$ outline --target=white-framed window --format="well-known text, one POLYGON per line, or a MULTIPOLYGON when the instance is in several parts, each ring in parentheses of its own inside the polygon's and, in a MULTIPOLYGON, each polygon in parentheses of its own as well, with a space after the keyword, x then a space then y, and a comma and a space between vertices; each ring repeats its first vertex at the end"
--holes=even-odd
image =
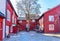
POLYGON ((7 20, 10 21, 10 12, 11 11, 7 10, 7 20))
POLYGON ((19 23, 22 23, 22 20, 20 20, 19 23))
POLYGON ((35 22, 35 20, 32 20, 32 22, 35 22))
POLYGON ((53 21, 52 22, 54 21, 54 16, 52 15, 49 16, 49 21, 53 21))
POLYGON ((54 24, 49 24, 49 30, 54 30, 54 24))

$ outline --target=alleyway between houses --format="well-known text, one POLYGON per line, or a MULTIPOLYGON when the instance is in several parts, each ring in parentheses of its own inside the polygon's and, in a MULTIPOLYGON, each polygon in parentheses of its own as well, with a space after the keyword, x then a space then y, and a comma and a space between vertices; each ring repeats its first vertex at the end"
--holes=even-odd
POLYGON ((11 35, 12 36, 8 39, 3 40, 5 41, 60 41, 60 38, 49 36, 44 36, 43 33, 38 33, 33 31, 27 32, 23 31, 17 34, 11 35))

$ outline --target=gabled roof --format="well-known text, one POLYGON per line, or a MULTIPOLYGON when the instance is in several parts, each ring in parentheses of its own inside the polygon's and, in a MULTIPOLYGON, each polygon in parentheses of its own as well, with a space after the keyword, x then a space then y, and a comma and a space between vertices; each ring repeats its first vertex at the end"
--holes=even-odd
POLYGON ((5 17, 5 15, 4 14, 0 12, 0 17, 6 18, 5 17))

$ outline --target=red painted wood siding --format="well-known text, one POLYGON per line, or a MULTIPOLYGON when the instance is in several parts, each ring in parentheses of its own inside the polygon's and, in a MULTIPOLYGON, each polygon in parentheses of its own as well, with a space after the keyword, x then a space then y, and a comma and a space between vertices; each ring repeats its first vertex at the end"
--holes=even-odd
POLYGON ((57 25, 59 16, 60 13, 58 13, 60 6, 58 6, 49 11, 45 13, 43 14, 45 14, 44 17, 44 32, 58 32, 59 30, 58 23, 57 25), (54 16, 54 22, 50 22, 49 20, 49 16, 52 15, 54 16), (54 24, 54 30, 49 30, 49 24, 54 24))
POLYGON ((9 22, 6 18, 6 21, 7 25, 11 25, 12 23, 12 15, 13 11, 9 3, 7 3, 7 8, 10 12, 10 20, 9 22))

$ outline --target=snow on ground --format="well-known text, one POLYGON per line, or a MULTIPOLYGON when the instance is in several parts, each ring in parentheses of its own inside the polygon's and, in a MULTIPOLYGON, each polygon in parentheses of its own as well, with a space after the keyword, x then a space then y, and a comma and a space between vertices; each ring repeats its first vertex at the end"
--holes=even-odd
POLYGON ((31 32, 19 32, 18 34, 12 35, 11 36, 9 39, 5 39, 4 41, 60 41, 60 38, 58 38, 50 36, 45 36, 41 33, 37 33, 33 31, 29 31, 31 32))

